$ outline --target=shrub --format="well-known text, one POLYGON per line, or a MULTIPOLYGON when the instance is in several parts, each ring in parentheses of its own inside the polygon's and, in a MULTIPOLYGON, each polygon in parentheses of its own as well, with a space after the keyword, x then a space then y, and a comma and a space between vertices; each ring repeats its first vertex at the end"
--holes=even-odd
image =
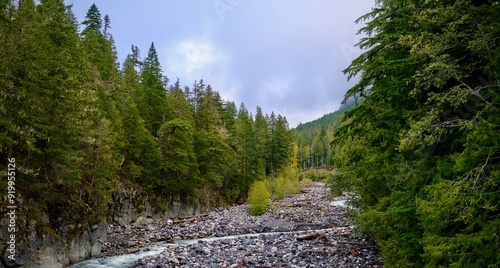
POLYGON ((265 185, 262 181, 257 181, 252 184, 249 193, 248 200, 249 210, 249 214, 254 216, 261 215, 266 211, 268 204, 269 206, 269 201, 270 195, 265 185))
POLYGON ((268 177, 264 182, 266 187, 271 194, 274 200, 279 200, 283 199, 288 196, 299 193, 301 189, 301 184, 299 184, 298 175, 297 173, 289 170, 285 170, 277 177, 268 177))

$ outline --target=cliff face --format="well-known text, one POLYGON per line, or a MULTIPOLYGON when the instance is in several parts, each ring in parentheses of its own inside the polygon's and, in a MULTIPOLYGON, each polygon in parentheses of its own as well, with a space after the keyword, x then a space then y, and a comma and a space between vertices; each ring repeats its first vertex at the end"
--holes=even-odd
MULTIPOLYGON (((10 241, 13 243, 4 243, 0 244, 0 250, 2 258, 0 264, 1 267, 45 267, 49 268, 65 267, 72 263, 76 263, 92 257, 100 257, 102 242, 106 240, 107 228, 107 223, 103 221, 87 226, 80 225, 75 227, 74 225, 62 226, 55 230, 47 226, 39 227, 36 222, 27 220, 30 217, 21 209, 16 216, 17 231, 13 233, 6 228, 2 228, 0 232, 0 241, 10 241)), ((10 220, 9 217, 3 217, 1 220, 1 226, 7 226, 10 220)))
POLYGON ((70 207, 60 206, 53 208, 48 217, 48 211, 42 212, 38 218, 48 218, 49 225, 42 225, 34 220, 26 208, 24 200, 20 197, 15 216, 16 233, 10 232, 8 228, 2 228, 8 226, 11 219, 6 205, 1 206, 0 222, 2 227, 0 231, 0 248, 1 258, 0 267, 17 267, 21 266, 29 268, 42 267, 52 268, 63 267, 91 258, 101 256, 102 243, 107 240, 107 223, 122 225, 136 224, 140 221, 149 221, 173 218, 203 213, 209 209, 197 203, 190 205, 175 202, 171 202, 166 206, 161 207, 155 198, 135 188, 119 185, 113 194, 113 200, 109 205, 107 220, 98 220, 92 217, 89 211, 76 211, 70 207), (13 233, 15 236, 11 243, 4 243, 3 241, 9 242, 13 233))
POLYGON ((193 215, 202 213, 210 209, 206 206, 201 204, 197 201, 192 204, 186 204, 178 202, 170 202, 165 206, 161 206, 159 201, 154 197, 132 187, 119 184, 112 196, 113 198, 113 203, 109 205, 108 218, 108 222, 113 224, 124 225, 135 223, 137 219, 142 218, 157 220, 193 215))

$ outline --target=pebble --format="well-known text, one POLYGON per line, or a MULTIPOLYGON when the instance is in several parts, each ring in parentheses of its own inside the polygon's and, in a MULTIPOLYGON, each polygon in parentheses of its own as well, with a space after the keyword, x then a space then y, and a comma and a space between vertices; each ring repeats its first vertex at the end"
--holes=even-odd
POLYGON ((209 267, 216 268, 234 267, 238 268, 247 267, 383 267, 383 262, 374 243, 356 234, 351 228, 346 214, 348 207, 331 205, 333 201, 346 200, 346 196, 333 197, 327 194, 324 183, 312 183, 304 187, 301 193, 284 199, 272 202, 267 212, 260 216, 249 216, 246 204, 215 210, 208 215, 195 220, 178 223, 174 220, 151 223, 146 230, 130 226, 108 226, 108 239, 104 251, 107 256, 123 254, 135 250, 147 250, 148 246, 156 242, 179 242, 174 246, 169 246, 160 254, 142 258, 133 267, 209 267), (244 235, 236 238, 215 240, 200 240, 187 243, 182 240, 231 236, 244 235), (315 239, 305 241, 301 238, 309 234, 322 234, 315 239))

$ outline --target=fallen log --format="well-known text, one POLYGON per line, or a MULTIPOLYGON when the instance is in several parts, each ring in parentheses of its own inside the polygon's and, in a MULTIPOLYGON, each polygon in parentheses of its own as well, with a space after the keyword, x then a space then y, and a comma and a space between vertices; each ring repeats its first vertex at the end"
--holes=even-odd
POLYGON ((173 224, 176 224, 186 222, 192 222, 197 220, 201 218, 205 218, 209 216, 211 214, 202 214, 198 215, 188 216, 183 217, 179 217, 179 219, 177 220, 172 221, 173 224))
POLYGON ((200 214, 188 216, 184 216, 178 217, 179 220, 186 219, 195 218, 199 218, 206 217, 210 215, 209 213, 204 213, 206 214, 200 214))
POLYGON ((319 250, 312 249, 308 249, 304 251, 307 253, 312 253, 327 254, 332 254, 332 255, 336 253, 335 251, 319 250))

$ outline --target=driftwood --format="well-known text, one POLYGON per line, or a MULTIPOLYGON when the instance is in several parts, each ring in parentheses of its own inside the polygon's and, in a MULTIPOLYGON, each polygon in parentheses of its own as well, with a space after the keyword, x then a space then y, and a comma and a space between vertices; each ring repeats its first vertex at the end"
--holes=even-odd
POLYGON ((341 241, 336 241, 337 244, 345 244, 352 245, 363 246, 367 246, 367 243, 361 242, 357 242, 341 241))
POLYGON ((337 253, 334 251, 318 250, 312 249, 309 249, 305 250, 305 252, 310 253, 328 254, 333 254, 337 253))
POLYGON ((201 218, 204 218, 209 216, 209 214, 198 214, 200 215, 187 216, 181 217, 177 220, 172 221, 173 224, 176 224, 186 222, 192 222, 197 220, 201 218))
POLYGON ((325 234, 323 233, 311 233, 313 234, 309 234, 297 237, 298 242, 299 241, 310 240, 314 240, 314 239, 318 240, 320 239, 327 240, 327 238, 325 234))
POLYGON ((184 216, 178 217, 179 220, 186 219, 197 218, 201 218, 209 216, 211 214, 205 213, 207 214, 200 214, 188 216, 184 216))
MULTIPOLYGON (((358 242, 340 241, 335 241, 327 244, 330 246, 344 245, 348 245, 357 246, 355 247, 361 249, 366 248, 370 248, 370 246, 365 242, 358 242)), ((353 248, 352 250, 357 250, 353 248)), ((352 252, 351 252, 351 253, 355 254, 352 252)))

